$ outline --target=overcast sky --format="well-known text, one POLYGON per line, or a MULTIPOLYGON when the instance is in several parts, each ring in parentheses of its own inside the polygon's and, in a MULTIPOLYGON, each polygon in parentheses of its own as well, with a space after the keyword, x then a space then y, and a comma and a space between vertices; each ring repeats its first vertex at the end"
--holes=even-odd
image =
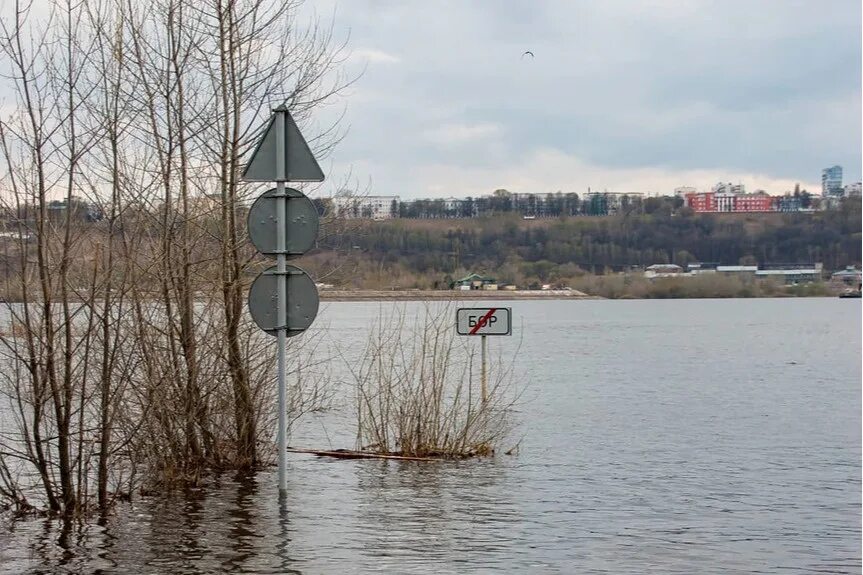
MULTIPOLYGON (((839 163, 845 168, 845 183, 861 179, 861 4, 859 0, 747 0, 493 1, 311 0, 304 10, 334 21, 337 37, 349 36, 350 71, 366 70, 344 100, 348 135, 326 163, 330 183, 349 173, 372 193, 407 198, 479 195, 501 188, 522 192, 584 192, 589 188, 609 191, 667 193, 684 184, 705 190, 718 181, 730 181, 779 195, 799 181, 805 188, 820 192, 821 168, 839 163)), ((339 110, 322 111, 322 121, 339 110)))

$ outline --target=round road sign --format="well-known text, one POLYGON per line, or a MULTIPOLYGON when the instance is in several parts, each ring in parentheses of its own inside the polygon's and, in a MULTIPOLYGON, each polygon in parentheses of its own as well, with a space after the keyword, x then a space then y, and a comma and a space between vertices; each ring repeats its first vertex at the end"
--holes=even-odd
MULTIPOLYGON (((319 228, 319 218, 316 208, 310 199, 301 192, 292 188, 285 188, 286 199, 285 228, 285 252, 288 258, 299 256, 314 246, 319 228)), ((279 254, 276 245, 277 232, 276 223, 276 189, 270 189, 257 198, 250 209, 248 217, 248 231, 250 239, 258 251, 265 254, 279 254)))
MULTIPOLYGON (((287 289, 287 325, 286 336, 290 337, 298 335, 308 328, 315 319, 319 306, 319 296, 314 282, 306 272, 296 266, 286 265, 287 289)), ((278 291, 278 276, 275 265, 260 273, 249 290, 248 307, 253 319, 259 328, 274 336, 278 333, 277 313, 278 291)))

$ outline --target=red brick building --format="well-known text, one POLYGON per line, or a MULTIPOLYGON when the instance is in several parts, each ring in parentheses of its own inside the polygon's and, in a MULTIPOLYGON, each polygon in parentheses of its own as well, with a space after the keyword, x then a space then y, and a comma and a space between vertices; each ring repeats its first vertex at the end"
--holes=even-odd
POLYGON ((773 198, 766 194, 747 194, 734 197, 734 212, 769 212, 774 211, 774 205, 773 198))
POLYGON ((720 211, 727 212, 767 212, 778 211, 773 197, 763 193, 753 194, 740 194, 736 195, 724 194, 722 210, 720 210, 715 192, 707 192, 705 193, 690 193, 685 195, 685 205, 698 213, 716 212, 720 211))
POLYGON ((699 213, 710 212, 716 212, 715 195, 712 191, 707 193, 689 193, 684 196, 686 206, 699 213))

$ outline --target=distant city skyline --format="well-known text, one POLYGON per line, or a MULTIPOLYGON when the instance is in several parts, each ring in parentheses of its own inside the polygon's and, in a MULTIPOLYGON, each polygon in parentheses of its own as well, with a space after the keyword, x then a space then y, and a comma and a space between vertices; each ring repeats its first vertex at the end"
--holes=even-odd
POLYGON ((820 3, 771 0, 756 3, 732 0, 726 2, 544 1, 527 3, 471 2, 404 3, 385 0, 319 0, 304 5, 299 16, 332 19, 335 36, 348 42, 347 74, 362 74, 339 105, 316 111, 313 123, 323 127, 343 113, 347 135, 322 166, 329 177, 321 196, 344 184, 376 194, 412 198, 483 194, 498 188, 537 193, 599 189, 622 192, 669 193, 681 185, 706 190, 719 181, 729 181, 778 195, 799 185, 819 194, 821 169, 836 164, 843 165, 846 183, 861 180, 861 6, 857 0, 834 0, 827 11, 820 3), (535 57, 520 57, 528 49, 535 57))
MULTIPOLYGON (((411 194, 409 189, 400 193, 384 194, 373 192, 367 195, 371 197, 400 197, 406 200, 425 199, 441 199, 491 196, 496 190, 503 190, 515 194, 525 194, 540 195, 562 193, 574 193, 581 195, 592 193, 607 193, 619 195, 641 195, 647 197, 672 196, 687 193, 701 193, 723 191, 730 193, 751 193, 764 192, 772 196, 781 196, 793 192, 798 188, 814 196, 822 196, 824 187, 824 172, 839 167, 839 180, 838 195, 843 195, 846 190, 859 188, 861 181, 851 182, 842 180, 842 166, 835 166, 822 170, 822 184, 806 184, 800 181, 793 182, 788 187, 781 190, 770 190, 751 185, 744 181, 735 182, 724 180, 715 181, 705 186, 678 185, 672 189, 642 191, 613 189, 593 186, 581 190, 568 188, 539 191, 502 186, 473 193, 467 193, 456 187, 449 189, 446 193, 438 195, 421 195, 411 194)), ((368 194, 361 193, 357 194, 349 193, 351 197, 362 197, 368 194)))

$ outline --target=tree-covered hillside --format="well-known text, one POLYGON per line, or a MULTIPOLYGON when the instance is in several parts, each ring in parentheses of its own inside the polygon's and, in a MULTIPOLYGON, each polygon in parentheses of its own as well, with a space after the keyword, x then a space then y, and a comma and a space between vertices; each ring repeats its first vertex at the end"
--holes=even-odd
POLYGON ((399 287, 432 287, 468 271, 492 272, 500 281, 523 285, 560 281, 586 273, 600 274, 659 263, 717 262, 722 264, 822 262, 828 271, 861 262, 861 211, 859 198, 844 201, 838 209, 812 213, 772 214, 694 214, 689 211, 601 217, 572 217, 525 221, 515 215, 502 215, 485 218, 444 220, 396 220, 366 223, 337 238, 336 244, 350 247, 355 265, 345 267, 354 275, 335 279, 343 283, 352 278, 355 286, 372 268, 382 287, 388 287, 400 275, 399 287))

